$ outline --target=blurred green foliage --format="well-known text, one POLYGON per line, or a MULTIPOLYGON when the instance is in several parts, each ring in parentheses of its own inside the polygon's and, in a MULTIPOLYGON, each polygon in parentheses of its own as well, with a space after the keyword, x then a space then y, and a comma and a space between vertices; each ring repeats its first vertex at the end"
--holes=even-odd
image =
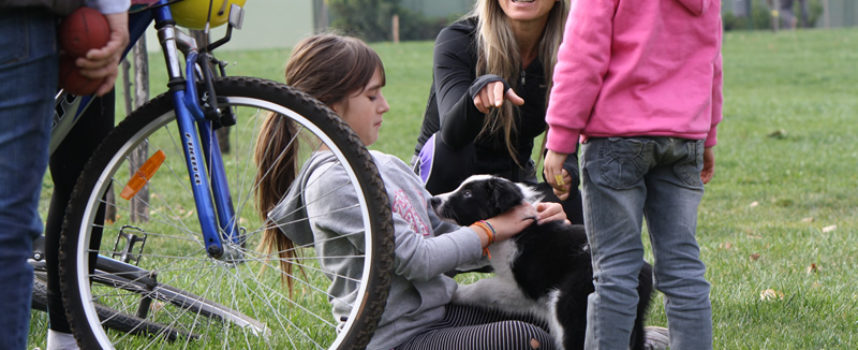
MULTIPOLYGON (((730 10, 723 13, 722 17, 724 29, 728 31, 733 30, 769 30, 773 28, 772 26, 774 15, 768 0, 751 0, 751 7, 750 16, 736 16, 730 10)), ((808 27, 815 28, 823 13, 823 7, 822 0, 808 0, 808 27)), ((800 15, 799 1, 793 1, 793 12, 798 19, 800 15)), ((783 27, 782 23, 779 27, 783 27)))
POLYGON ((394 15, 399 15, 399 35, 401 41, 432 40, 441 29, 460 15, 452 15, 446 18, 440 17, 427 17, 417 12, 411 10, 401 5, 400 0, 329 0, 328 5, 331 18, 331 26, 343 34, 359 37, 369 42, 390 41, 393 36, 392 20, 394 15))

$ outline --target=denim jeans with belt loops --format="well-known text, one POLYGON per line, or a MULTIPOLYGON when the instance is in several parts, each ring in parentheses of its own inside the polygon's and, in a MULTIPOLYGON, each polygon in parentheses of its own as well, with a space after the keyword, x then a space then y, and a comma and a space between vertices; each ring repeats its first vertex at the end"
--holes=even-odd
POLYGON ((696 239, 697 212, 704 190, 700 175, 703 163, 703 141, 665 137, 593 138, 583 145, 582 170, 584 219, 592 252, 595 290, 589 297, 585 349, 627 349, 636 313, 638 276, 644 257, 644 250, 641 238, 642 221, 646 219, 654 256, 654 286, 665 295, 665 306, 670 334, 670 345, 673 350, 706 350, 712 348, 711 306, 709 297, 710 287, 704 276, 705 268, 696 239))

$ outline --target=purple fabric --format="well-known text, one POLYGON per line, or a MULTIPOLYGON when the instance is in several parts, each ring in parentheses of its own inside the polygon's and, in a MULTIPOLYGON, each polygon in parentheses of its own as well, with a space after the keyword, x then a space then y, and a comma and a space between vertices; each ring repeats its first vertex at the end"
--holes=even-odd
POLYGON ((419 160, 419 175, 424 184, 427 182, 429 177, 431 173, 432 165, 433 160, 435 151, 435 139, 437 135, 433 134, 424 144, 418 156, 419 160))

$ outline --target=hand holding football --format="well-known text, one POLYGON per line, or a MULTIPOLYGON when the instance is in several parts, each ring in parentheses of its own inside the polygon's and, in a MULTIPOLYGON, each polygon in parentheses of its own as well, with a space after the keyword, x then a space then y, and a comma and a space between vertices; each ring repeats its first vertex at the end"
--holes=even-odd
POLYGON ((107 19, 97 10, 87 7, 82 7, 69 14, 60 24, 58 36, 62 50, 60 60, 60 74, 59 79, 60 87, 76 95, 86 95, 94 93, 104 80, 102 79, 95 80, 87 78, 80 74, 80 68, 75 65, 74 61, 79 57, 84 57, 89 50, 103 48, 110 39, 110 28, 107 19))

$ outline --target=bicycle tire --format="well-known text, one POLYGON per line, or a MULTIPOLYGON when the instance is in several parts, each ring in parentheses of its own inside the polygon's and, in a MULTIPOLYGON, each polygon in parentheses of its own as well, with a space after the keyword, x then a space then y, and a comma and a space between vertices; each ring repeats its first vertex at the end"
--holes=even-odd
MULTIPOLYGON (((64 222, 59 252, 61 289, 66 313, 78 343, 85 349, 130 348, 230 348, 363 349, 370 340, 385 307, 393 266, 393 228, 389 201, 382 182, 371 156, 351 129, 328 108, 310 96, 282 84, 256 78, 232 77, 216 80, 214 84, 221 110, 233 110, 238 119, 236 141, 248 138, 251 151, 262 111, 274 111, 297 126, 302 158, 306 156, 322 142, 337 154, 337 160, 351 176, 353 187, 363 201, 360 209, 365 221, 364 239, 371 254, 357 258, 365 265, 351 313, 345 320, 334 320, 326 289, 330 281, 319 263, 324 257, 316 255, 311 246, 301 246, 301 260, 289 261, 302 268, 292 276, 300 288, 294 293, 283 286, 283 272, 270 262, 271 257, 251 249, 266 225, 253 210, 253 197, 255 170, 253 159, 232 141, 232 153, 223 157, 230 174, 231 195, 237 205, 236 212, 246 240, 235 246, 247 258, 237 263, 219 261, 206 255, 194 210, 184 156, 174 149, 178 136, 172 102, 168 94, 160 95, 133 112, 108 135, 88 162, 73 191, 64 222), (167 160, 148 183, 151 201, 147 202, 152 218, 147 222, 130 223, 125 201, 119 198, 112 204, 103 199, 110 186, 120 189, 128 175, 127 164, 131 150, 142 144, 162 150, 169 148, 167 160), (146 237, 137 253, 124 254, 137 259, 140 274, 158 274, 152 281, 171 295, 140 290, 133 282, 122 285, 103 282, 105 275, 93 266, 118 252, 112 247, 123 239, 116 237, 129 227, 134 227, 131 236, 146 237), (114 309, 126 319, 165 325, 171 331, 142 337, 107 330, 95 309, 102 307, 114 309), (100 223, 99 206, 116 206, 119 214, 115 221, 100 223), (171 341, 163 335, 175 330, 196 335, 171 341), (263 326, 239 326, 243 316, 263 326), (150 302, 144 307, 134 301, 142 298, 150 302), (215 305, 205 311, 198 305, 215 305), (295 316, 291 313, 305 312, 310 315, 295 316), (136 307, 144 310, 144 315, 137 314, 136 307)), ((152 283, 147 276, 138 276, 135 283, 152 283)))

